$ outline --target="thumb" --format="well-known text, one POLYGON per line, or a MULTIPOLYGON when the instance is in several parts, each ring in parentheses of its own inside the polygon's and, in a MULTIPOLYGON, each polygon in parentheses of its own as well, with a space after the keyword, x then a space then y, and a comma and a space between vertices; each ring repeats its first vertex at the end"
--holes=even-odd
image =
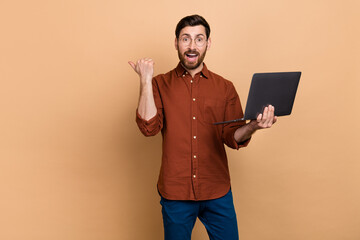
POLYGON ((133 68, 133 70, 137 71, 135 70, 136 66, 135 63, 131 62, 133 61, 128 61, 129 65, 133 68))
POLYGON ((262 118, 262 115, 264 115, 260 113, 257 118, 257 120, 256 118, 257 122, 260 122, 262 118))

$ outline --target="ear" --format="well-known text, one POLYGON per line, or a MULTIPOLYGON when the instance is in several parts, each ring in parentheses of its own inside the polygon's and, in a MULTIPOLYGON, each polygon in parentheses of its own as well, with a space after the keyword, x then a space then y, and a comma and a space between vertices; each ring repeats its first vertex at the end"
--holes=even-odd
POLYGON ((174 40, 175 48, 177 51, 178 49, 178 40, 175 36, 175 42, 174 40))
POLYGON ((211 38, 210 36, 207 42, 207 50, 209 50, 211 46, 211 38))

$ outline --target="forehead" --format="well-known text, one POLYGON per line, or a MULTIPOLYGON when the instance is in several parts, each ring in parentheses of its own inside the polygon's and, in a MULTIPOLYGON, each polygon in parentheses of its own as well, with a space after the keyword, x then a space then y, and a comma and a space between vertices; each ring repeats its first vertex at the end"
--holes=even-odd
POLYGON ((187 26, 183 28, 180 32, 180 35, 178 36, 181 36, 185 34, 192 36, 196 36, 201 34, 205 36, 206 36, 206 34, 205 27, 202 25, 199 25, 195 26, 187 26))

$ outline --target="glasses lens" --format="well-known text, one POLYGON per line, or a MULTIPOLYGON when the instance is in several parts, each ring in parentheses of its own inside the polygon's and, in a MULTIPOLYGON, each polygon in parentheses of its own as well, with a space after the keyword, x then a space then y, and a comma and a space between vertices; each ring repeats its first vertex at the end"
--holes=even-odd
POLYGON ((198 37, 195 39, 195 43, 198 47, 202 47, 204 45, 205 41, 206 40, 202 37, 198 37))

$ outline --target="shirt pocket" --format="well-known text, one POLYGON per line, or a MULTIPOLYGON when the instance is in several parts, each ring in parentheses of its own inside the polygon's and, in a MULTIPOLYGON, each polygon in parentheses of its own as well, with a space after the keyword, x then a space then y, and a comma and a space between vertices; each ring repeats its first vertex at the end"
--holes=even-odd
POLYGON ((224 120, 225 112, 225 100, 219 99, 205 98, 204 101, 203 108, 203 112, 204 122, 209 123, 207 124, 212 124, 216 122, 219 122, 224 120))

